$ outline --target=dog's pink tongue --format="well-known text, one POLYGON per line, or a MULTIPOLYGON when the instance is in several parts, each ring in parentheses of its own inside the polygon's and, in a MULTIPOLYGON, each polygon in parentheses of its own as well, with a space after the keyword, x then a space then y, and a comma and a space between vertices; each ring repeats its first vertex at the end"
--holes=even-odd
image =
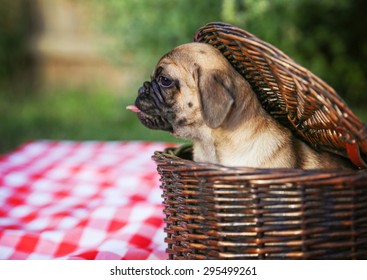
POLYGON ((140 112, 140 111, 136 106, 132 105, 128 106, 125 108, 136 113, 140 112))

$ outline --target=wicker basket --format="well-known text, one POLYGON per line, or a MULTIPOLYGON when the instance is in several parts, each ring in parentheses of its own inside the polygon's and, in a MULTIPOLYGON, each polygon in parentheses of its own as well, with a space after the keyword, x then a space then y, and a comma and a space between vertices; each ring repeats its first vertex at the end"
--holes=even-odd
POLYGON ((249 33, 233 26, 221 23, 211 23, 198 30, 194 40, 210 44, 219 49, 232 65, 251 85, 265 110, 282 124, 292 130, 295 136, 311 144, 315 149, 326 150, 348 157, 360 170, 351 171, 329 170, 265 169, 227 167, 210 164, 193 162, 191 148, 156 152, 153 158, 157 164, 162 183, 168 250, 170 259, 367 259, 367 168, 365 161, 367 157, 367 126, 358 119, 331 87, 307 70, 301 67, 279 50, 249 33))
POLYGON ((167 152, 156 152, 153 157, 157 164, 162 183, 167 238, 165 240, 168 245, 167 251, 170 259, 367 259, 367 174, 366 170, 349 172, 317 170, 307 171, 291 169, 270 169, 230 168, 216 165, 196 163, 167 152))

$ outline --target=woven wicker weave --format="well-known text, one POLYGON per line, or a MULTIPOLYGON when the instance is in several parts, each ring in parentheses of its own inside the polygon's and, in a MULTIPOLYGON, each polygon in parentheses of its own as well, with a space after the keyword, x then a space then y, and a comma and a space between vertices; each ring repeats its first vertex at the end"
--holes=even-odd
MULTIPOLYGON (((192 150, 188 148, 155 153, 153 157, 157 164, 162 183, 168 250, 170 259, 367 259, 367 169, 352 171, 236 168, 192 162, 192 150)), ((200 29, 195 36, 195 41, 208 43, 219 49, 234 67, 251 85, 263 106, 272 116, 298 136, 318 149, 323 149, 349 157, 356 166, 366 168, 365 160, 367 153, 367 127, 353 113, 331 87, 274 47, 241 29, 222 23, 211 23, 200 29)))
POLYGON ((180 158, 169 153, 157 152, 154 156, 161 177, 166 218, 165 218, 169 259, 367 259, 367 170, 350 172, 312 170, 308 171, 289 169, 282 170, 272 169, 230 168, 208 164, 202 164, 180 158))
POLYGON ((367 158, 367 126, 360 121, 331 87, 312 73, 299 65, 281 51, 251 34, 234 26, 223 23, 210 23, 199 30, 194 37, 195 41, 208 43, 220 50, 234 67, 251 85, 264 108, 281 123, 289 128, 298 136, 312 145, 317 149, 327 150, 350 158, 358 167, 366 168, 363 158, 367 158))

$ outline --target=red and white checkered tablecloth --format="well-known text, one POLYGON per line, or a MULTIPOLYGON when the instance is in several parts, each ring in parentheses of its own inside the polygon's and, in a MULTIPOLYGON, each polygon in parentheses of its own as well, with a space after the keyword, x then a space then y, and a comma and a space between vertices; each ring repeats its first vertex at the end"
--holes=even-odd
POLYGON ((18 149, 0 158, 0 259, 166 259, 163 227, 162 198, 156 166, 151 157, 154 151, 164 149, 168 145, 163 143, 129 142, 69 142, 37 141, 25 144, 18 149))

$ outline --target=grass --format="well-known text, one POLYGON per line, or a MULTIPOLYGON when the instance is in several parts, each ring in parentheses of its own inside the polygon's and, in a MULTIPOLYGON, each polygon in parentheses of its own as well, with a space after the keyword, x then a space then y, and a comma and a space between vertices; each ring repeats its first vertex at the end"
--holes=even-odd
POLYGON ((30 94, 26 96, 19 96, 0 95, 0 110, 1 114, 0 135, 0 153, 8 152, 23 143, 32 140, 40 139, 63 140, 98 140, 102 141, 113 140, 121 141, 130 140, 137 140, 160 141, 179 142, 174 137, 167 133, 163 132, 150 130, 144 127, 138 120, 134 113, 126 110, 125 107, 133 102, 134 97, 118 97, 105 92, 98 92, 88 93, 68 90, 70 91, 57 92, 46 94, 30 94))
MULTIPOLYGON (((138 120, 134 113, 126 110, 126 106, 132 104, 135 97, 131 95, 126 97, 118 96, 102 91, 88 93, 72 90, 67 90, 44 94, 12 95, 0 94, 0 111, 1 115, 0 132, 0 154, 8 152, 23 143, 32 140, 42 139, 61 140, 95 140, 104 141, 113 140, 118 141, 135 140, 182 142, 165 132, 151 130, 144 127, 138 120)), ((367 117, 367 111, 361 107, 361 109, 354 109, 355 113, 366 123, 367 117)))

